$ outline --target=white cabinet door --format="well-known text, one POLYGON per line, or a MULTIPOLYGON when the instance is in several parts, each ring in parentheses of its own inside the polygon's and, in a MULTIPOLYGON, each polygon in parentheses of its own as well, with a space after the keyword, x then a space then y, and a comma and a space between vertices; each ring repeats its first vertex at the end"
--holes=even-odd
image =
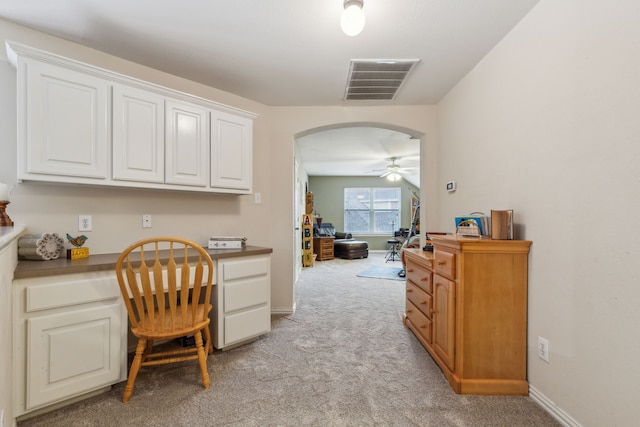
POLYGON ((127 373, 127 314, 120 295, 120 289, 112 272, 102 271, 19 279, 13 281, 13 361, 14 413, 19 416, 53 404, 96 391, 126 379, 127 373))
POLYGON ((253 120, 222 112, 214 111, 212 115, 211 148, 211 187, 241 190, 248 193, 252 191, 252 134, 253 120))
POLYGON ((32 409, 117 382, 120 376, 120 359, 121 327, 120 323, 122 304, 116 302, 109 305, 34 317, 27 320, 27 352, 28 380, 26 409, 32 409))
POLYGON ((105 80, 82 73, 40 62, 25 60, 19 72, 26 73, 18 79, 18 99, 24 100, 25 115, 18 114, 23 120, 19 125, 19 178, 49 180, 37 174, 60 175, 96 179, 106 179, 108 175, 108 131, 109 121, 108 94, 109 86, 105 80))
POLYGON ((122 180, 164 183, 164 97, 154 93, 117 84, 113 88, 113 179, 122 180))
POLYGON ((174 184, 205 187, 208 185, 209 155, 209 110, 203 107, 183 102, 166 99, 166 115, 165 164, 166 170, 165 183, 174 184))

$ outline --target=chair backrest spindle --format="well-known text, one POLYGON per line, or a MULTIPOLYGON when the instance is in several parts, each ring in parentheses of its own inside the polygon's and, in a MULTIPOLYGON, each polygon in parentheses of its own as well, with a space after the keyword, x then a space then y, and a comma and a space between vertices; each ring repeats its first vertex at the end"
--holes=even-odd
POLYGON ((157 332, 171 332, 186 327, 190 327, 206 319, 207 315, 197 308, 204 301, 211 301, 211 286, 206 286, 204 293, 201 286, 212 283, 213 268, 210 257, 201 247, 194 246, 192 242, 183 239, 166 237, 162 238, 143 240, 133 244, 122 253, 118 262, 121 268, 118 278, 122 293, 131 298, 124 298, 132 325, 157 332), (161 242, 168 242, 168 250, 161 249, 161 242), (205 279, 205 263, 208 271, 205 279))

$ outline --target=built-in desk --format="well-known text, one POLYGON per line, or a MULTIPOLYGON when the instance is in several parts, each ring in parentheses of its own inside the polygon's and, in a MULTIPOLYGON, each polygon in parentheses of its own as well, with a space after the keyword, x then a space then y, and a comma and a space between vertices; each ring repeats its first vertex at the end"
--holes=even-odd
MULTIPOLYGON (((118 254, 97 254, 84 259, 71 260, 61 259, 46 261, 20 260, 15 268, 12 289, 13 311, 13 409, 16 417, 23 417, 69 403, 103 390, 127 378, 128 326, 127 316, 114 270, 118 254)), ((273 249, 254 246, 247 246, 241 249, 207 250, 214 262, 214 278, 213 307, 210 325, 215 348, 222 349, 241 344, 270 331, 270 255, 273 249)))

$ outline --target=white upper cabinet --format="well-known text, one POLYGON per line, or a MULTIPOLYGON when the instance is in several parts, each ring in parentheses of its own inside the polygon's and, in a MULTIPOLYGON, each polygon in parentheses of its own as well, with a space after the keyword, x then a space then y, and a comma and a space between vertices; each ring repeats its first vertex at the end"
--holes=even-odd
POLYGON ((113 88, 113 179, 148 182, 163 183, 165 167, 164 158, 164 97, 154 93, 116 84, 113 88))
POLYGON ((108 101, 109 85, 104 80, 65 68, 25 59, 22 63, 22 72, 18 77, 18 135, 22 143, 18 150, 19 154, 18 178, 49 180, 39 174, 61 175, 81 178, 98 179, 108 179, 108 101))
POLYGON ((7 57, 17 69, 18 165, 18 180, 37 180, 41 181, 236 194, 249 194, 252 190, 252 175, 253 113, 166 88, 16 43, 7 42, 7 57))
POLYGON ((166 147, 165 151, 166 165, 166 183, 173 184, 207 187, 209 164, 208 160, 209 148, 209 110, 199 106, 171 100, 166 100, 166 147))
POLYGON ((211 112, 211 187, 242 190, 252 192, 252 131, 253 121, 249 119, 222 112, 211 112))

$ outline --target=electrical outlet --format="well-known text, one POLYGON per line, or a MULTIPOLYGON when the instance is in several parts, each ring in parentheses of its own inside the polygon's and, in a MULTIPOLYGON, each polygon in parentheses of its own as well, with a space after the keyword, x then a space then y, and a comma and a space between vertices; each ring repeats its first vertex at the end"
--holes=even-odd
POLYGON ((254 193, 254 198, 255 204, 260 204, 262 203, 261 198, 261 193, 254 193))
POLYGON ((546 362, 549 363, 549 344, 548 340, 542 337, 538 337, 538 345, 537 343, 538 357, 540 358, 546 362))
POLYGON ((85 231, 92 231, 92 216, 90 215, 79 215, 78 218, 78 231, 82 232, 85 231))
POLYGON ((142 217, 142 228, 151 228, 152 226, 152 216, 148 214, 143 214, 142 217))

